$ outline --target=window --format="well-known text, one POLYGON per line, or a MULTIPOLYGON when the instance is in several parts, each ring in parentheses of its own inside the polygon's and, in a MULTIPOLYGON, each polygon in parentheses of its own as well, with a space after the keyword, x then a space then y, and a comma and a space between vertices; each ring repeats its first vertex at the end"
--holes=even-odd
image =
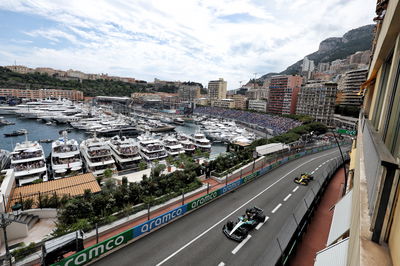
POLYGON ((387 90, 387 86, 390 69, 392 61, 393 54, 391 54, 389 58, 384 63, 382 69, 381 77, 380 82, 377 89, 377 97, 376 101, 373 115, 372 120, 372 124, 374 125, 375 129, 378 129, 381 115, 383 107, 383 104, 385 96, 387 90))

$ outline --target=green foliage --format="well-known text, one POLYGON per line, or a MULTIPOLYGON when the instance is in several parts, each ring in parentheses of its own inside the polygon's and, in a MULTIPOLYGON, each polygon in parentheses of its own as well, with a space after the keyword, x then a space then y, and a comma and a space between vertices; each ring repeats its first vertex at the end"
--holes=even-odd
POLYGON ((33 181, 32 184, 38 184, 43 182, 43 179, 37 179, 33 181))
MULTIPOLYGON (((77 229, 88 230, 98 224, 104 224, 112 222, 116 219, 113 213, 119 213, 119 215, 126 215, 131 211, 133 211, 132 207, 141 203, 159 204, 179 195, 184 191, 190 191, 201 186, 201 182, 197 178, 200 174, 200 166, 187 159, 184 170, 178 171, 164 175, 160 173, 167 167, 163 164, 157 164, 154 168, 151 178, 144 177, 140 183, 132 183, 128 184, 127 179, 123 177, 121 186, 116 186, 112 179, 108 179, 105 183, 101 192, 94 194, 87 191, 80 197, 72 198, 59 209, 58 216, 57 230, 55 230, 54 235, 61 235, 77 229)), ((143 208, 135 208, 136 212, 143 208)))
POLYGON ((26 246, 13 250, 11 253, 12 256, 15 257, 15 260, 18 261, 27 256, 36 252, 37 250, 36 244, 33 242, 32 242, 27 246, 26 246))
POLYGON ((142 171, 146 169, 147 167, 147 163, 146 162, 142 160, 142 161, 139 162, 138 166, 140 171, 142 171))
POLYGON ((28 198, 28 199, 22 201, 22 204, 23 210, 31 209, 33 205, 34 201, 32 198, 28 198))
POLYGON ((104 170, 103 174, 105 178, 109 178, 112 177, 113 173, 114 172, 110 169, 105 169, 107 170, 104 170))

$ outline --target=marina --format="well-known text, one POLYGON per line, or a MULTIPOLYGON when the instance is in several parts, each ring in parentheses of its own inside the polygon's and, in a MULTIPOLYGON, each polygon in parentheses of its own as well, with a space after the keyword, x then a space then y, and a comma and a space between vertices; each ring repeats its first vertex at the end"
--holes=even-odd
POLYGON ((68 101, 54 100, 44 100, 40 102, 29 102, 15 106, 0 106, 1 119, 4 123, 0 128, 1 148, 6 158, 7 151, 11 151, 11 168, 15 168, 18 185, 23 185, 42 180, 44 181, 72 176, 90 171, 96 176, 103 175, 105 170, 109 169, 114 172, 121 170, 138 171, 139 162, 144 161, 148 163, 155 161, 162 161, 169 157, 176 157, 182 154, 194 155, 196 150, 209 153, 211 159, 226 151, 226 143, 239 142, 243 145, 247 145, 256 138, 255 134, 237 126, 235 122, 216 119, 208 119, 203 116, 196 116, 189 120, 177 116, 173 118, 160 114, 155 114, 140 112, 135 112, 128 116, 115 113, 107 106, 93 106, 81 104, 74 104, 68 101))

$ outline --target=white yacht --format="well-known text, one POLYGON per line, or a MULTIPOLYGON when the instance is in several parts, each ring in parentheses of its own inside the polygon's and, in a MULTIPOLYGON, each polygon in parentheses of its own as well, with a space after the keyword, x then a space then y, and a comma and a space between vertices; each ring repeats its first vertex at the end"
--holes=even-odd
POLYGON ((152 137, 148 132, 138 137, 139 143, 140 154, 145 160, 149 161, 154 160, 158 160, 167 157, 167 153, 164 147, 161 143, 161 141, 153 137, 152 137))
POLYGON ((79 174, 83 172, 82 165, 82 161, 81 157, 78 143, 76 140, 67 138, 67 133, 65 130, 62 137, 52 143, 51 159, 51 163, 53 178, 57 179, 70 176, 74 176, 79 174))
POLYGON ((106 169, 110 169, 114 171, 116 170, 115 161, 112 157, 111 151, 105 140, 101 138, 93 137, 95 138, 90 138, 85 140, 81 142, 80 147, 81 152, 84 159, 86 170, 93 173, 96 176, 102 175, 106 169))
POLYGON ((121 138, 118 136, 114 136, 107 142, 111 149, 111 152, 117 164, 120 169, 125 169, 136 168, 138 163, 141 159, 137 142, 134 139, 123 136, 121 138))
POLYGON ((186 154, 193 154, 196 148, 196 147, 193 143, 189 138, 189 137, 183 134, 178 134, 177 136, 177 140, 181 143, 184 150, 186 154))
POLYGON ((190 139, 192 140, 194 144, 197 148, 202 150, 203 151, 210 151, 211 149, 211 142, 207 139, 203 133, 199 132, 193 134, 190 139))
POLYGON ((10 152, 6 150, 0 149, 0 172, 3 169, 9 164, 10 160, 10 152))
POLYGON ((163 144, 165 148, 165 149, 169 156, 176 156, 180 154, 185 153, 185 151, 183 148, 183 146, 175 137, 167 135, 163 140, 163 144))
POLYGON ((32 142, 27 140, 22 143, 17 143, 14 150, 11 154, 11 168, 13 168, 15 173, 16 182, 18 186, 29 184, 36 180, 41 179, 44 181, 48 181, 47 170, 44 153, 42 146, 37 142, 32 142))

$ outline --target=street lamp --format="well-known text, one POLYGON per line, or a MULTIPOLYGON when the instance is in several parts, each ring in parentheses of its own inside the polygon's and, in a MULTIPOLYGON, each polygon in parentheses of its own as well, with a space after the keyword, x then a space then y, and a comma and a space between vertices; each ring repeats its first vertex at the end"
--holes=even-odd
POLYGON ((6 231, 6 227, 18 219, 18 215, 20 214, 22 206, 21 204, 17 204, 13 206, 12 205, 13 214, 9 214, 1 213, 0 226, 3 230, 5 247, 6 253, 5 257, 5 261, 9 261, 9 265, 12 265, 12 257, 9 250, 7 235, 6 231))

